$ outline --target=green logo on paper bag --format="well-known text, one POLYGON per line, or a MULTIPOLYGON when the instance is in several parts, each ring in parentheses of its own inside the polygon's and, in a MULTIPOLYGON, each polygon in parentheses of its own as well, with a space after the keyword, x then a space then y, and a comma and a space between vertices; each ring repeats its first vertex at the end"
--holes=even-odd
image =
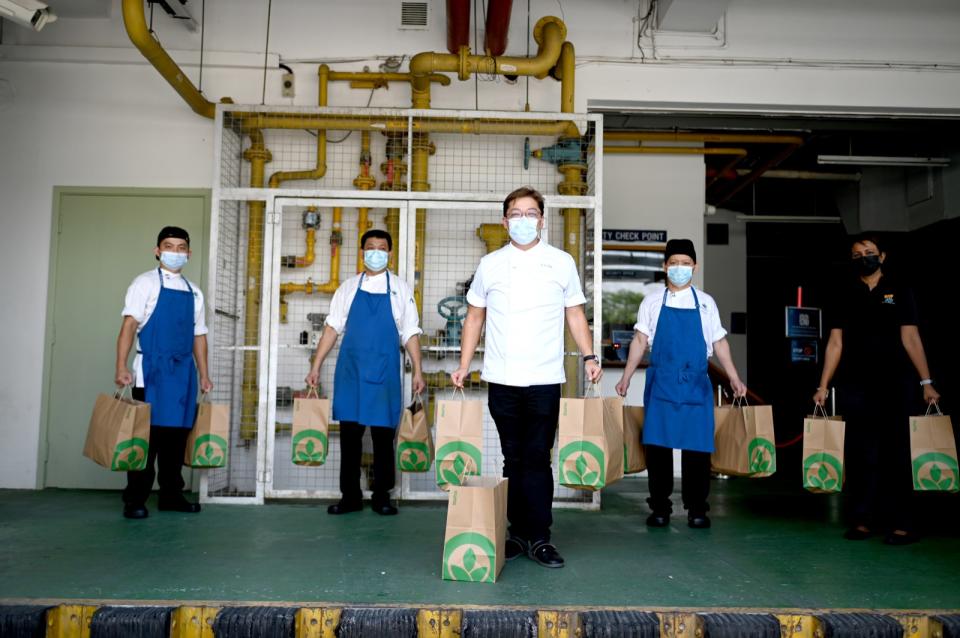
POLYGON ((417 441, 406 441, 399 444, 397 450, 398 466, 401 471, 410 472, 427 472, 430 462, 428 444, 417 441))
POLYGON ((460 485, 462 477, 469 475, 480 475, 480 469, 482 465, 482 453, 477 447, 465 441, 457 440, 445 444, 437 451, 436 458, 437 485, 460 485), (468 465, 468 461, 473 464, 471 469, 468 465))
POLYGON ((320 430, 312 429, 307 429, 299 432, 293 437, 292 444, 292 460, 294 464, 303 465, 322 465, 325 461, 327 453, 328 439, 326 434, 320 430))
POLYGON ((843 467, 839 459, 829 454, 821 452, 810 455, 806 458, 803 465, 804 475, 804 487, 819 489, 832 492, 839 491, 842 485, 843 467))
POLYGON ((488 537, 476 532, 465 532, 455 536, 445 543, 443 556, 442 575, 443 579, 449 580, 471 582, 494 582, 496 547, 493 541, 488 537))
POLYGON ((196 467, 223 467, 226 461, 227 441, 220 436, 213 434, 207 434, 197 437, 193 449, 191 466, 196 467))
POLYGON ((116 445, 111 464, 111 471, 136 471, 143 470, 146 466, 148 447, 148 441, 144 439, 136 437, 122 441, 116 445))
POLYGON ((912 464, 914 487, 918 490, 949 491, 953 492, 959 489, 958 477, 960 473, 957 460, 951 456, 941 453, 933 452, 921 455, 914 460, 912 464))
POLYGON ((561 482, 567 485, 573 485, 598 488, 602 487, 605 476, 605 459, 604 452, 596 445, 587 441, 575 441, 568 444, 561 449, 559 455, 561 482), (572 459, 573 467, 567 467, 572 459))
POLYGON ((749 469, 751 473, 773 473, 776 469, 776 451, 774 443, 767 438, 755 438, 748 444, 748 457, 750 462, 749 469))

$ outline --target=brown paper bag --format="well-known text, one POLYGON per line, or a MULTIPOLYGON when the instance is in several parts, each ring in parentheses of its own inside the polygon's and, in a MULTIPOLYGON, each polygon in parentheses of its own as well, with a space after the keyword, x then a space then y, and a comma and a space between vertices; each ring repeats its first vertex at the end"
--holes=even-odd
POLYGON ((137 471, 145 469, 148 456, 150 425, 150 405, 125 396, 128 387, 112 395, 102 394, 97 397, 91 418, 83 451, 83 455, 104 467, 113 471, 137 471))
POLYGON ((427 420, 425 409, 418 394, 412 404, 403 411, 397 435, 397 465, 401 472, 424 472, 428 471, 434 455, 433 441, 427 420))
POLYGON ((445 490, 452 485, 460 485, 466 475, 480 476, 482 468, 483 431, 483 403, 479 400, 466 400, 464 393, 460 390, 461 399, 436 400, 436 477, 438 486, 445 490))
POLYGON ((750 406, 743 402, 738 401, 733 405, 714 408, 715 432, 715 450, 711 456, 711 464, 713 471, 729 475, 757 478, 771 476, 776 470, 776 448, 772 410, 772 406, 750 406))
POLYGON ((188 437, 184 453, 184 465, 196 468, 203 468, 226 467, 229 447, 230 413, 230 406, 225 404, 211 404, 205 392, 199 404, 195 423, 188 437))
POLYGON ((464 485, 450 485, 442 563, 442 578, 446 580, 476 582, 495 582, 504 564, 504 551, 507 523, 506 517, 507 505, 508 479, 489 477, 471 477, 465 479, 464 485))
POLYGON ((958 472, 958 457, 952 422, 949 416, 942 414, 938 405, 928 406, 926 415, 910 417, 910 440, 914 489, 922 491, 940 491, 957 492, 960 488, 960 472, 958 472), (936 407, 937 414, 930 415, 931 407, 936 407))
POLYGON ((294 398, 294 404, 292 426, 291 460, 295 465, 310 466, 324 465, 328 452, 328 443, 330 399, 319 399, 315 388, 309 388, 306 398, 294 398))
POLYGON ((813 415, 804 420, 803 441, 803 485, 807 490, 817 493, 833 493, 841 491, 844 480, 844 445, 845 423, 841 417, 828 417, 822 407, 817 404, 813 415))
POLYGON ((643 472, 646 468, 645 454, 642 442, 642 433, 645 413, 643 406, 623 406, 623 415, 624 457, 624 474, 643 472))
POLYGON ((589 398, 561 398, 558 442, 559 454, 559 475, 561 484, 568 487, 596 491, 622 478, 624 473, 623 450, 623 399, 619 396, 601 398, 597 396, 589 398))

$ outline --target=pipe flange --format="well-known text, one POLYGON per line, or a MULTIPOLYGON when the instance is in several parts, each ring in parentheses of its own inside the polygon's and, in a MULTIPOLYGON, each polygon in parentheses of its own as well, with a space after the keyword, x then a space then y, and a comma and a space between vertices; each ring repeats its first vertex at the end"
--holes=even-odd
POLYGON ((367 190, 372 189, 376 185, 376 181, 374 178, 367 176, 359 176, 353 180, 354 186, 361 190, 367 190))
POLYGON ((466 45, 461 45, 458 50, 459 58, 458 79, 462 81, 468 80, 471 76, 469 59, 470 55, 470 48, 466 45))
POLYGON ((566 41, 567 30, 564 22, 559 18, 555 16, 545 16, 538 20, 533 29, 533 36, 537 44, 540 45, 543 43, 543 32, 547 24, 553 23, 559 26, 561 33, 561 40, 566 41))
POLYGON ((557 189, 558 193, 562 195, 575 196, 581 196, 587 193, 588 186, 586 183, 578 182, 572 183, 559 183, 557 189))
POLYGON ((243 152, 243 156, 247 161, 260 160, 264 160, 266 163, 272 161, 272 154, 268 149, 264 148, 250 147, 243 152))

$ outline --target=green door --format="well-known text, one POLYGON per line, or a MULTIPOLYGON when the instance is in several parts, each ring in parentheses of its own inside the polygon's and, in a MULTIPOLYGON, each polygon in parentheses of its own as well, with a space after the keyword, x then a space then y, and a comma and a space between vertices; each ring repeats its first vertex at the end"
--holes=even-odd
POLYGON ((116 344, 126 289, 136 275, 158 266, 153 253, 158 232, 165 224, 185 227, 191 235, 192 258, 184 270, 187 277, 205 288, 209 219, 209 194, 206 190, 59 188, 55 189, 47 331, 45 407, 45 440, 41 440, 41 475, 45 487, 117 489, 125 486, 125 474, 108 471, 82 455, 89 419, 97 393, 114 391, 116 344))

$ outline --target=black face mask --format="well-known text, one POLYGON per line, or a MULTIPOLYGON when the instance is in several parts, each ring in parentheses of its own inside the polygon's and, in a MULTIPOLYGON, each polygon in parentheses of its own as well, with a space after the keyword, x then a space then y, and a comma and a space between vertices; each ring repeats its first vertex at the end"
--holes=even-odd
POLYGON ((869 276, 875 273, 881 266, 880 255, 867 255, 862 257, 853 259, 852 262, 855 269, 860 276, 865 277, 869 276))

